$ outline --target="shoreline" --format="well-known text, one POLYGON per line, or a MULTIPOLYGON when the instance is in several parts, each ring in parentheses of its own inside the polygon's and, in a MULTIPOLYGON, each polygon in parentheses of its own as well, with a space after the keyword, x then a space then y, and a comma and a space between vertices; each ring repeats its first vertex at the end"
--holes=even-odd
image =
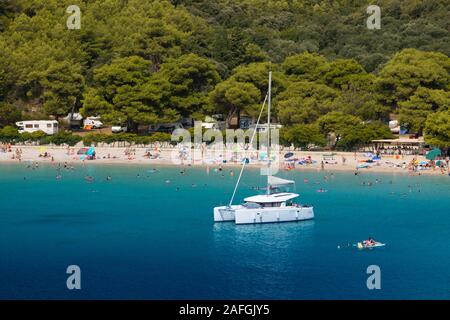
MULTIPOLYGON (((103 147, 95 148, 98 158, 94 160, 80 160, 80 156, 76 152, 79 148, 69 148, 74 153, 68 154, 68 147, 50 146, 12 146, 12 152, 0 153, 0 164, 17 164, 33 162, 49 164, 66 163, 73 165, 123 165, 140 166, 187 167, 206 167, 241 168, 241 162, 228 162, 196 160, 197 161, 175 159, 178 163, 174 163, 172 154, 179 151, 175 148, 158 150, 160 157, 156 159, 145 158, 145 153, 149 148, 103 147), (18 148, 22 151, 21 160, 13 159, 18 148), (50 153, 48 157, 39 157, 44 152, 50 153), (125 150, 132 150, 131 154, 125 154, 125 150)), ((425 157, 409 155, 400 156, 381 156, 381 160, 369 165, 368 168, 356 168, 362 164, 361 160, 367 159, 364 153, 344 152, 292 151, 295 158, 300 159, 309 158, 314 163, 301 165, 296 164, 294 168, 286 169, 284 161, 280 160, 279 167, 279 172, 294 170, 310 172, 340 172, 379 173, 410 175, 418 176, 422 175, 445 176, 450 176, 450 168, 445 168, 443 174, 440 168, 412 171, 406 167, 415 157, 418 161, 425 161, 425 157), (324 168, 320 168, 323 160, 324 168)), ((245 167, 257 169, 265 167, 268 163, 256 160, 245 167)), ((284 159, 282 155, 290 151, 286 150, 279 153, 279 159, 284 159)))

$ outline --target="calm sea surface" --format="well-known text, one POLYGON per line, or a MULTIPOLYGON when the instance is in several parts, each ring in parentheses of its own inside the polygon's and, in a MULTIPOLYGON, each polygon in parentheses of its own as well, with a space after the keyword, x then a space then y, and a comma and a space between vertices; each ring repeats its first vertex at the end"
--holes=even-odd
MULTIPOLYGON (((183 176, 179 169, 150 166, 77 166, 74 171, 62 169, 59 181, 55 167, 45 166, 32 170, 25 165, 4 165, 0 166, 0 298, 39 299, 119 299, 391 299, 450 299, 450 177, 411 177, 404 175, 336 173, 324 180, 324 172, 281 172, 279 176, 295 179, 303 203, 314 204, 316 217, 313 221, 294 223, 237 226, 232 223, 213 224, 212 208, 229 200, 238 173, 232 178, 226 168, 223 177, 212 169, 208 176, 204 168, 188 168, 183 176), (77 264, 81 269, 81 290, 68 290, 66 286, 66 267, 77 264), (381 269, 381 290, 367 290, 368 265, 378 265, 381 269), (361 251, 349 245, 370 237, 388 244, 383 248, 361 251), (85 181, 86 174, 94 177, 92 184, 85 181), (362 182, 372 182, 373 186, 363 186, 362 182), (320 187, 329 192, 316 192, 320 187)), ((265 184, 257 169, 250 169, 245 172, 236 200, 255 194, 253 187, 265 184)))

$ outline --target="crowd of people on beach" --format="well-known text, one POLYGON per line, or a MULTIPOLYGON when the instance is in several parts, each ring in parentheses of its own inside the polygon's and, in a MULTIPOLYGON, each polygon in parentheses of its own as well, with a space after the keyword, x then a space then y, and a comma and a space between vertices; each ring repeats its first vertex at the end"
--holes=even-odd
MULTIPOLYGON (((83 163, 87 160, 99 160, 95 162, 138 163, 144 163, 204 166, 240 166, 244 161, 251 166, 264 166, 267 162, 267 156, 264 152, 218 153, 215 159, 209 158, 206 151, 198 158, 193 156, 188 149, 178 148, 162 150, 158 147, 151 148, 138 148, 134 147, 122 148, 96 148, 94 152, 95 156, 85 156, 90 148, 80 148, 77 153, 74 147, 61 148, 45 147, 24 148, 7 144, 0 144, 0 152, 7 153, 7 156, 0 156, 0 160, 39 161, 52 163, 66 161, 83 163), (173 155, 178 156, 179 163, 173 162, 173 155)), ((354 157, 349 153, 315 153, 309 154, 305 152, 287 151, 278 153, 275 159, 275 154, 271 154, 272 164, 284 170, 313 169, 320 171, 338 170, 362 172, 366 170, 392 172, 403 172, 416 175, 421 175, 425 173, 450 175, 449 156, 438 157, 432 161, 420 156, 394 155, 383 155, 380 150, 376 154, 370 153, 354 153, 354 157)))
POLYGON ((409 163, 407 167, 410 172, 420 172, 420 170, 429 169, 434 170, 432 171, 439 170, 440 170, 441 174, 445 174, 446 172, 450 177, 450 156, 445 156, 447 157, 439 157, 433 160, 424 161, 420 161, 416 158, 413 158, 409 163))
POLYGON ((0 143, 0 152, 4 153, 11 152, 12 152, 12 145, 9 143, 0 143))

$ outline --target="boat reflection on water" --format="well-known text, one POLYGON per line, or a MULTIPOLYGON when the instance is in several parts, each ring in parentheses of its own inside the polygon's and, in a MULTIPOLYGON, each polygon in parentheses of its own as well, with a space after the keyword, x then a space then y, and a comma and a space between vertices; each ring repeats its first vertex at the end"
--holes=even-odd
POLYGON ((213 235, 214 241, 217 246, 227 246, 252 244, 252 246, 263 245, 269 245, 272 247, 288 247, 293 244, 297 247, 310 246, 313 237, 315 222, 314 220, 306 220, 303 221, 287 223, 255 224, 236 225, 233 223, 227 223, 213 224, 213 235))

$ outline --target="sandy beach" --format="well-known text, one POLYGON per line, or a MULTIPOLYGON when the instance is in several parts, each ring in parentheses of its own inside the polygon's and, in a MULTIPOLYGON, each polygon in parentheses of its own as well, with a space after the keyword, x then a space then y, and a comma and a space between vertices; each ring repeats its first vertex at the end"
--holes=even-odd
MULTIPOLYGON (((148 152, 154 153, 147 148, 101 147, 95 147, 96 160, 82 160, 82 155, 77 154, 78 147, 71 148, 55 146, 11 146, 11 152, 0 152, 0 163, 13 163, 28 162, 51 163, 90 164, 102 165, 117 164, 137 165, 210 166, 239 167, 241 162, 226 156, 222 159, 207 160, 199 154, 193 159, 189 157, 183 160, 178 158, 179 148, 158 148, 158 158, 148 158, 148 152), (21 151, 20 161, 17 157, 17 150, 21 151)), ((374 172, 435 175, 449 175, 449 168, 442 169, 429 167, 414 171, 408 166, 415 158, 419 163, 427 161, 424 156, 403 155, 395 156, 382 155, 380 160, 371 163, 363 162, 370 159, 366 153, 342 152, 318 152, 292 151, 293 155, 290 159, 297 159, 296 161, 284 162, 284 155, 289 151, 280 151, 279 158, 279 170, 286 170, 345 171, 374 172), (303 159, 310 163, 299 164, 303 159), (361 165, 368 166, 361 169, 361 165), (291 164, 295 163, 295 167, 291 164)), ((248 167, 259 167, 267 165, 265 161, 254 160, 249 161, 248 167)))

